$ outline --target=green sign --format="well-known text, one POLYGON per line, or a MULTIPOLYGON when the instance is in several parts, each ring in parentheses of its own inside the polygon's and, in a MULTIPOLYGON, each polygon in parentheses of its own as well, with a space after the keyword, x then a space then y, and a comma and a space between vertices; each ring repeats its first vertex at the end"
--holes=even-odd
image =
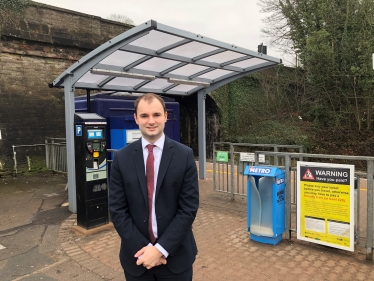
POLYGON ((218 151, 216 155, 216 161, 221 162, 228 162, 228 152, 220 151, 218 151))

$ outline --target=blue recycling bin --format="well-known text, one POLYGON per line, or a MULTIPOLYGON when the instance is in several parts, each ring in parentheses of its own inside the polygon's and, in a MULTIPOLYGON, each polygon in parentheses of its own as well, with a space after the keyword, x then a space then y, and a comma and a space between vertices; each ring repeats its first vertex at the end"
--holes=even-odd
POLYGON ((244 173, 248 177, 247 192, 247 228, 250 233, 250 239, 258 242, 275 245, 279 243, 282 239, 282 235, 285 230, 285 172, 277 167, 255 166, 247 166, 244 173))

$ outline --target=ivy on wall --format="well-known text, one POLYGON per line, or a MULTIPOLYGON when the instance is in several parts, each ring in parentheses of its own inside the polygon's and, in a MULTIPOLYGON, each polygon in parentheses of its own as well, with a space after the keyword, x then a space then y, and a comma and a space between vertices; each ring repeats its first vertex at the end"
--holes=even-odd
POLYGON ((258 81, 253 76, 247 76, 227 84, 213 92, 212 96, 220 109, 222 121, 222 135, 226 138, 231 135, 235 134, 236 135, 245 133, 245 128, 250 127, 252 120, 252 113, 248 108, 251 103, 255 103, 255 97, 254 92, 258 91, 259 85, 258 81))
POLYGON ((24 12, 25 9, 34 3, 30 0, 3 0, 1 1, 0 2, 0 36, 1 34, 2 26, 14 22, 19 15, 24 12))
POLYGON ((14 12, 21 12, 31 4, 33 2, 30 0, 7 0, 5 1, 1 1, 0 4, 0 11, 4 11, 6 10, 14 12))
POLYGON ((212 96, 219 106, 222 118, 222 127, 223 131, 222 133, 225 139, 233 139, 245 136, 248 134, 248 130, 254 126, 262 119, 258 117, 263 114, 266 120, 268 118, 267 114, 266 101, 265 102, 261 89, 260 81, 254 76, 247 76, 229 83, 213 92, 212 96))

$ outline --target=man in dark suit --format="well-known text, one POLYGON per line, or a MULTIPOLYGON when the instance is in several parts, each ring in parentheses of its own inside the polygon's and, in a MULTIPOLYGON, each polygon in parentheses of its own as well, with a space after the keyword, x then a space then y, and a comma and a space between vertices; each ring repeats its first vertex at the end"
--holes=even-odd
POLYGON ((163 99, 154 94, 146 94, 135 100, 135 112, 134 117, 142 134, 142 138, 128 145, 116 152, 112 165, 109 190, 109 208, 112 221, 121 239, 120 259, 127 281, 136 280, 173 280, 177 281, 192 280, 192 265, 196 257, 197 249, 192 230, 192 225, 196 215, 199 203, 199 196, 197 171, 192 149, 170 139, 164 135, 164 129, 167 118, 167 112, 163 99))

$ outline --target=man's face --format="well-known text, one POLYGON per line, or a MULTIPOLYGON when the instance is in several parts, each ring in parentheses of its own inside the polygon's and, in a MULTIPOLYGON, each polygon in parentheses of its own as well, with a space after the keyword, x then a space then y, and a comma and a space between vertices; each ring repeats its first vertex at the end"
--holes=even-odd
POLYGON ((150 103, 144 100, 140 100, 137 107, 137 114, 134 114, 135 121, 138 125, 143 137, 152 144, 159 139, 162 135, 167 119, 167 112, 164 112, 163 106, 157 99, 153 99, 150 103))

